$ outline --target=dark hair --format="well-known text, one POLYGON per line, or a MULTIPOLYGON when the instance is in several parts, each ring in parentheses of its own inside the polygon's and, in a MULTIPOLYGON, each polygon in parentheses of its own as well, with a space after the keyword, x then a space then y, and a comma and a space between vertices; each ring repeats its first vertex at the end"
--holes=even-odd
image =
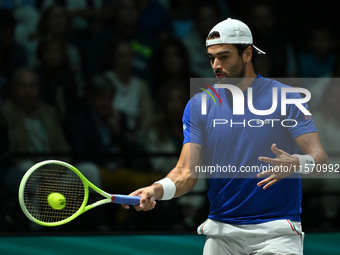
POLYGON ((256 49, 254 48, 252 44, 231 44, 237 49, 239 56, 242 56, 243 52, 250 46, 252 49, 252 58, 251 60, 253 65, 255 64, 256 58, 258 53, 256 49))
POLYGON ((41 39, 38 43, 37 49, 37 53, 36 54, 39 61, 41 64, 43 61, 43 55, 50 45, 56 44, 60 45, 61 48, 65 58, 64 60, 66 65, 68 65, 67 60, 67 46, 65 41, 61 39, 57 38, 48 37, 41 39))
POLYGON ((129 40, 125 38, 114 38, 109 44, 106 60, 106 68, 111 69, 111 68, 115 68, 114 63, 115 65, 115 55, 116 55, 118 51, 118 47, 119 47, 122 45, 127 45, 130 47, 132 52, 134 53, 130 40, 129 40))
POLYGON ((52 5, 46 9, 41 13, 41 16, 38 23, 38 31, 40 36, 43 36, 50 33, 48 25, 48 22, 47 22, 50 17, 52 12, 57 8, 61 8, 63 9, 67 24, 64 36, 68 36, 71 32, 71 18, 70 14, 66 8, 61 4, 57 3, 53 5, 52 5))
POLYGON ((105 93, 111 93, 115 94, 116 90, 116 89, 113 83, 106 77, 102 75, 96 75, 98 76, 94 76, 88 86, 86 91, 88 97, 95 97, 103 95, 105 93))
POLYGON ((218 31, 214 31, 212 32, 207 36, 207 40, 215 39, 220 38, 220 33, 218 31))
POLYGON ((22 67, 17 69, 16 69, 12 77, 11 84, 12 87, 15 87, 19 82, 23 74, 28 73, 32 74, 33 75, 35 80, 36 80, 36 83, 39 83, 39 81, 37 73, 32 69, 26 67, 22 67))
POLYGON ((174 84, 170 82, 163 83, 157 93, 155 103, 157 109, 154 121, 154 125, 157 136, 160 141, 164 141, 169 133, 171 133, 171 125, 169 125, 169 121, 168 116, 169 114, 167 110, 166 105, 172 92, 178 90, 181 94, 181 99, 183 100, 184 106, 187 101, 189 97, 189 92, 186 87, 187 85, 185 81, 178 83, 174 84))
POLYGON ((164 79, 164 74, 165 76, 169 75, 166 72, 163 59, 165 52, 168 48, 173 47, 177 50, 180 57, 183 62, 182 77, 183 78, 189 78, 190 76, 190 71, 188 66, 190 66, 186 64, 189 63, 189 57, 187 51, 187 49, 183 43, 177 39, 173 38, 169 38, 169 39, 162 41, 154 55, 154 68, 156 75, 156 81, 160 81, 164 79))
POLYGON ((214 11, 216 15, 216 19, 219 20, 223 18, 217 3, 217 1, 195 0, 197 1, 193 1, 194 3, 192 9, 193 14, 193 18, 195 22, 199 21, 201 17, 200 16, 200 11, 203 9, 210 8, 214 11))

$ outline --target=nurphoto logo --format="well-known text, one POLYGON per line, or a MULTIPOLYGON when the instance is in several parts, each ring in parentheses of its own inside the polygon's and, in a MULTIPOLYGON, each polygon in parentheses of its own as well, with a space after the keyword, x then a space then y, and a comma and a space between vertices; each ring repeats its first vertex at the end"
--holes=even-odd
MULTIPOLYGON (((250 112, 258 116, 268 116, 274 113, 277 109, 279 99, 281 107, 280 111, 282 117, 287 115, 287 105, 294 105, 304 114, 306 119, 311 119, 311 113, 303 104, 308 102, 311 98, 311 94, 310 91, 304 88, 292 87, 285 87, 281 88, 281 96, 278 95, 278 87, 272 87, 272 106, 268 109, 255 109, 253 101, 253 87, 247 87, 247 106, 250 112), (305 97, 299 98, 287 98, 287 93, 299 93, 305 95, 305 97)), ((207 94, 211 97, 216 107, 217 104, 213 94, 217 97, 222 107, 222 101, 216 90, 221 88, 229 90, 232 97, 233 111, 233 115, 245 115, 245 97, 243 91, 237 86, 229 84, 216 84, 215 88, 207 84, 203 84, 207 89, 203 88, 199 89, 207 93, 201 93, 201 115, 207 115, 207 94), (211 93, 208 89, 210 89, 213 93, 211 93)), ((276 119, 270 118, 266 119, 261 118, 257 119, 245 119, 236 121, 232 119, 213 119, 213 127, 221 125, 230 125, 230 127, 237 126, 235 125, 246 127, 261 127, 265 125, 271 125, 273 128, 276 124, 280 123, 282 127, 295 127, 298 123, 298 121, 294 119, 276 119)))
MULTIPOLYGON (((307 116, 311 116, 310 111, 303 106, 303 103, 307 103, 311 98, 311 94, 310 91, 304 88, 283 87, 281 90, 281 114, 282 116, 286 115, 286 106, 290 104, 294 104, 296 106, 307 116), (295 99, 287 98, 287 93, 298 93, 306 95, 304 98, 297 98, 295 99)), ((216 84, 215 88, 223 88, 227 89, 231 92, 233 100, 233 115, 244 115, 244 109, 245 101, 243 91, 238 87, 234 85, 228 84, 216 84)), ((247 100, 247 104, 250 111, 254 114, 263 116, 272 114, 277 109, 278 101, 278 92, 276 87, 272 87, 272 105, 270 109, 262 110, 255 109, 253 102, 253 91, 252 87, 248 87, 247 91, 248 95, 247 100)), ((202 93, 201 98, 202 96, 201 114, 206 116, 207 112, 207 94, 202 93)), ((220 97, 214 88, 209 85, 203 84, 212 90, 214 94, 218 97, 221 105, 222 103, 220 97)), ((216 101, 211 93, 207 89, 199 88, 209 94, 213 100, 216 106, 216 101)))

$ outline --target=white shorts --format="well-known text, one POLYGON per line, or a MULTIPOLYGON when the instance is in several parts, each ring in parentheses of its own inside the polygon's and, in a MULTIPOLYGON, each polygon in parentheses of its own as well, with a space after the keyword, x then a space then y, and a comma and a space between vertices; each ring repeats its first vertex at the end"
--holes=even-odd
POLYGON ((254 254, 258 255, 262 254, 265 255, 276 254, 303 255, 303 243, 304 235, 300 222, 285 220, 276 220, 260 224, 240 225, 231 225, 209 219, 200 225, 197 230, 199 234, 203 234, 207 236, 203 252, 204 255, 217 255, 221 254, 225 255, 250 255, 254 254))

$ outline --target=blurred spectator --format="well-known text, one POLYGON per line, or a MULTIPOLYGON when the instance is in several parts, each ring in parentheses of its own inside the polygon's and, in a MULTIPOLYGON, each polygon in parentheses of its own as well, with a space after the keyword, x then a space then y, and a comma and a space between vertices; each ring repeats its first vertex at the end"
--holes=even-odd
POLYGON ((195 5, 194 14, 194 25, 186 36, 182 38, 182 41, 188 50, 190 62, 190 66, 191 72, 195 75, 199 77, 208 78, 212 76, 212 70, 209 62, 207 58, 207 52, 205 44, 206 37, 213 26, 221 20, 220 15, 216 6, 212 4, 207 2, 203 2, 203 3, 195 5))
POLYGON ((70 41, 70 37, 72 32, 71 19, 70 14, 65 7, 59 4, 56 4, 49 7, 42 12, 38 27, 39 39, 50 38, 55 38, 59 40, 63 40, 67 43, 66 47, 70 68, 75 72, 81 71, 81 59, 78 50, 70 41))
MULTIPOLYGON (((110 42, 116 39, 124 39, 129 42, 135 54, 133 61, 133 73, 143 78, 149 82, 153 81, 153 76, 149 69, 153 52, 158 43, 158 35, 154 34, 149 31, 144 31, 139 28, 140 12, 138 1, 134 0, 115 0, 115 1, 104 6, 105 11, 101 11, 103 27, 99 32, 95 34, 89 44, 86 56, 86 74, 89 78, 108 69, 107 62, 107 53, 110 47, 110 42)), ((155 23, 158 21, 152 21, 155 23)))
MULTIPOLYGON (((194 18, 196 10, 196 6, 201 6, 204 0, 162 0, 167 2, 168 6, 170 6, 170 13, 172 22, 171 23, 174 37, 180 38, 185 37, 190 31, 194 25, 194 18)), ((223 0, 212 0, 208 3, 215 5, 219 12, 221 17, 228 17, 232 16, 232 13, 227 2, 223 0)))
MULTIPOLYGON (((150 160, 153 171, 157 172, 163 176, 167 175, 170 170, 177 164, 178 156, 182 147, 183 139, 182 115, 187 102, 189 98, 189 91, 186 89, 187 83, 179 83, 175 84, 167 81, 160 89, 156 99, 156 106, 157 112, 154 123, 148 134, 148 140, 146 141, 147 151, 151 153, 165 153, 174 154, 174 157, 161 157, 163 156, 155 157, 150 160)), ((178 199, 178 208, 177 212, 182 215, 180 224, 179 221, 174 228, 178 229, 190 229, 197 225, 202 219, 202 211, 207 200, 203 197, 189 194, 178 199)), ((193 189, 193 192, 205 192, 207 187, 206 180, 204 179, 199 179, 193 189)))
POLYGON ((116 88, 106 77, 98 76, 91 82, 87 91, 87 101, 86 106, 79 111, 69 116, 67 124, 68 138, 74 151, 82 160, 90 155, 95 163, 100 166, 114 170, 119 166, 115 165, 109 166, 105 164, 111 156, 112 154, 121 152, 128 147, 129 135, 125 115, 120 111, 113 108, 112 104, 115 94, 116 88))
MULTIPOLYGON (((313 119, 317 127, 321 142, 329 156, 330 165, 334 167, 339 166, 340 162, 340 117, 339 119, 340 113, 339 101, 340 95, 340 88, 339 84, 336 84, 336 80, 333 79, 331 84, 326 88, 318 108, 313 113, 313 119)), ((320 190, 324 192, 340 192, 340 178, 339 167, 336 172, 334 171, 320 180, 304 180, 305 187, 311 189, 318 185, 320 190)), ((322 197, 322 205, 325 209, 325 215, 328 222, 328 227, 331 227, 338 219, 340 211, 340 200, 338 196, 334 195, 335 196, 326 196, 322 197)))
POLYGON ((69 152, 69 146, 64 136, 58 117, 54 108, 39 100, 39 84, 37 74, 29 69, 20 69, 15 72, 11 86, 11 98, 6 101, 1 108, 1 112, 5 119, 8 128, 10 148, 10 153, 14 154, 18 153, 27 154, 31 153, 33 156, 23 155, 22 157, 14 159, 12 167, 5 178, 5 182, 9 189, 16 192, 20 181, 24 173, 37 161, 42 159, 41 155, 36 156, 33 154, 50 153, 65 153, 69 152))
POLYGON ((100 21, 99 19, 101 15, 100 13, 106 1, 107 0, 97 0, 93 1, 83 0, 67 0, 63 1, 55 0, 49 0, 41 2, 41 9, 44 10, 52 6, 57 4, 61 4, 67 11, 69 15, 70 19, 70 28, 71 32, 70 36, 70 40, 75 47, 79 50, 79 54, 83 57, 87 48, 89 39, 91 38, 92 32, 97 30, 100 21))
POLYGON ((336 40, 334 39, 333 32, 326 26, 319 25, 319 26, 312 26, 308 35, 306 43, 307 47, 301 50, 298 55, 299 59, 299 77, 330 77, 334 68, 335 60, 335 55, 334 53, 336 45, 336 40))
POLYGON ((138 173, 138 170, 144 170, 145 165, 139 160, 135 158, 132 162, 122 157, 114 157, 112 156, 131 152, 138 153, 138 145, 134 138, 134 136, 129 130, 127 126, 125 114, 113 107, 112 102, 116 92, 116 88, 112 82, 103 76, 96 76, 89 85, 87 92, 87 104, 83 109, 69 116, 67 124, 68 138, 75 153, 76 153, 78 162, 84 161, 85 159, 94 163, 96 168, 101 171, 104 188, 113 192, 131 192, 132 188, 137 188, 140 182, 145 183, 149 177, 146 173, 138 173))
POLYGON ((160 46, 156 52, 154 60, 154 68, 153 70, 155 75, 157 87, 154 89, 159 90, 164 83, 168 83, 177 86, 180 84, 184 85, 183 89, 189 91, 191 74, 190 71, 190 63, 189 61, 186 47, 177 39, 169 39, 162 42, 160 46))
POLYGON ((321 107, 323 94, 327 91, 330 84, 335 82, 329 78, 332 77, 339 77, 340 72, 339 65, 339 59, 337 59, 336 49, 337 43, 328 27, 320 26, 315 26, 310 29, 310 34, 307 42, 308 48, 299 52, 299 69, 301 77, 314 77, 307 79, 300 79, 303 83, 303 87, 307 88, 311 93, 312 97, 309 106, 312 112, 321 107))
POLYGON ((49 7, 42 12, 39 22, 38 27, 39 37, 47 38, 45 37, 62 39, 67 41, 72 31, 71 28, 71 17, 69 13, 64 6, 59 4, 56 4, 49 7))
MULTIPOLYGON (((0 173, 2 177, 6 175, 6 171, 8 170, 9 147, 9 140, 8 127, 4 118, 1 112, 0 113, 0 173)), ((4 178, 0 178, 0 194, 3 189, 2 188, 5 182, 4 178)))
MULTIPOLYGON (((179 153, 182 147, 183 138, 182 121, 181 121, 184 109, 189 97, 188 91, 186 88, 187 84, 166 82, 161 87, 156 97, 156 105, 155 109, 157 109, 152 127, 148 133, 148 138, 146 142, 147 150, 152 153, 172 153, 174 154, 179 153)), ((173 157, 158 157, 152 158, 151 162, 153 170, 165 175, 176 165, 178 157, 176 155, 173 157)))
POLYGON ((17 3, 15 9, 13 13, 17 22, 15 30, 15 41, 21 46, 25 48, 28 54, 28 58, 30 66, 32 66, 34 59, 34 55, 32 55, 32 48, 36 45, 35 41, 37 36, 37 29, 40 16, 40 13, 33 3, 35 2, 31 0, 31 3, 25 3, 25 1, 21 1, 21 3, 17 3))
POLYGON ((62 1, 56 0, 46 0, 48 1, 43 1, 40 7, 43 9, 49 8, 51 6, 57 4, 61 4, 67 9, 72 20, 71 25, 73 31, 75 32, 88 30, 93 19, 96 11, 98 11, 104 4, 105 0, 88 1, 86 0, 66 0, 62 1))
POLYGON ((180 38, 186 36, 189 32, 193 25, 193 10, 194 2, 196 1, 190 0, 171 0, 170 2, 169 0, 170 10, 171 20, 172 20, 171 24, 174 36, 178 38, 180 38))
POLYGON ((283 35, 277 24, 276 15, 272 6, 267 3, 261 3, 257 2, 249 7, 249 23, 255 42, 253 42, 268 54, 257 56, 254 69, 263 76, 270 77, 297 77, 297 64, 293 48, 291 44, 288 40, 288 35, 283 35))
POLYGON ((47 38, 39 42, 37 50, 37 54, 40 64, 38 68, 36 68, 39 76, 41 87, 41 97, 48 103, 55 106, 63 122, 67 114, 67 113, 75 110, 80 103, 80 99, 77 85, 76 87, 75 74, 69 66, 69 63, 67 59, 67 53, 65 41, 59 39, 47 38))
POLYGON ((82 75, 82 60, 79 51, 71 42, 72 29, 71 22, 71 18, 70 13, 66 10, 64 6, 60 4, 56 4, 50 6, 42 11, 37 27, 36 35, 31 37, 29 41, 24 44, 28 53, 30 66, 35 68, 40 65, 44 65, 40 61, 37 51, 38 46, 42 41, 49 40, 64 41, 66 53, 66 58, 67 64, 69 68, 72 72, 77 86, 77 90, 78 96, 83 96, 84 90, 84 83, 82 75))
MULTIPOLYGON (((188 83, 179 83, 165 82, 161 87, 156 97, 156 107, 157 111, 155 116, 154 123, 148 133, 146 143, 146 148, 149 153, 165 153, 174 154, 173 158, 169 156, 161 157, 163 156, 153 157, 150 160, 152 170, 164 177, 177 164, 178 156, 182 147, 183 139, 182 115, 187 102, 189 98, 189 92, 186 87, 188 83)), ((178 222, 174 228, 178 229, 190 229, 197 225, 202 219, 202 215, 201 211, 205 205, 206 199, 203 197, 195 195, 190 196, 190 193, 184 197, 179 198, 177 201, 178 204, 176 212, 181 215, 181 222, 178 222)), ((202 192, 206 191, 206 180, 199 178, 192 192, 202 192)))
POLYGON ((37 63, 35 56, 38 40, 46 36, 57 37, 68 41, 68 55, 72 68, 76 71, 80 71, 83 65, 82 60, 91 33, 92 27, 96 26, 97 17, 97 13, 104 4, 104 0, 89 1, 83 0, 68 0, 64 1, 52 0, 47 0, 43 1, 15 1, 15 9, 14 14, 18 24, 15 31, 16 42, 27 49, 30 67, 34 67, 37 63))
POLYGON ((0 9, 0 95, 0 106, 6 95, 6 86, 8 86, 12 77, 14 71, 18 68, 27 66, 27 59, 25 50, 16 43, 14 41, 14 31, 16 24, 16 22, 12 14, 12 12, 4 9, 0 9))
POLYGON ((111 51, 109 55, 109 60, 112 68, 104 74, 116 87, 116 93, 113 102, 114 108, 123 112, 127 117, 127 122, 129 130, 137 130, 141 138, 150 127, 153 115, 152 112, 152 101, 149 90, 145 82, 145 81, 132 74, 132 66, 134 57, 134 53, 131 46, 127 40, 116 40, 111 45, 111 51))
MULTIPOLYGON (((327 88, 324 92, 321 102, 319 105, 318 109, 313 112, 313 118, 316 123, 319 132, 320 138, 327 152, 335 152, 340 153, 340 146, 339 148, 340 140, 340 110, 339 103, 340 91, 340 87, 337 83, 337 79, 326 79, 332 82, 327 88)), ((338 157, 337 160, 329 160, 334 162, 340 163, 340 157, 338 157)))
POLYGON ((157 36, 157 40, 162 40, 167 38, 170 34, 170 29, 171 29, 169 13, 167 11, 158 1, 154 0, 138 0, 139 8, 139 13, 138 30, 144 31, 149 34, 153 34, 157 36))

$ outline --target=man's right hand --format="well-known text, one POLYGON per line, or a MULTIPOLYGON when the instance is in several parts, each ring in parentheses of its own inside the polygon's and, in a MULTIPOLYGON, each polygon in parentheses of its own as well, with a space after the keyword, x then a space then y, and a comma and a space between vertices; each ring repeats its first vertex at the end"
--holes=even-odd
MULTIPOLYGON (((138 211, 148 211, 153 209, 156 205, 156 192, 160 190, 161 189, 162 191, 162 186, 159 184, 154 184, 137 190, 128 195, 135 196, 139 196, 141 197, 139 206, 134 206, 137 212, 138 211)), ((122 205, 124 209, 128 209, 131 207, 128 205, 122 205)))

